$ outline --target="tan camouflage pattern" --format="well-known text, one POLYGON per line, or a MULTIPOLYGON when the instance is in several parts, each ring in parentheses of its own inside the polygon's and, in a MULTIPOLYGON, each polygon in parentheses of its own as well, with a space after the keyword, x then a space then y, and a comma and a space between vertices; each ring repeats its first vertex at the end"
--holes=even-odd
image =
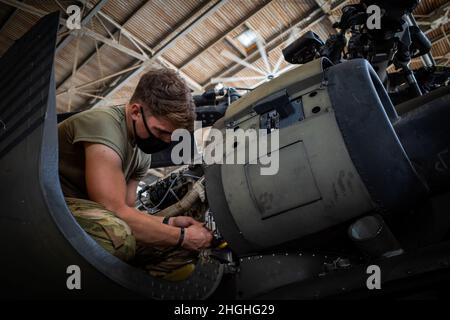
POLYGON ((127 223, 117 217, 113 212, 108 210, 100 204, 89 200, 65 197, 68 207, 81 227, 101 246, 107 251, 120 259, 145 270, 151 275, 157 277, 167 277, 173 271, 189 264, 196 264, 198 253, 188 251, 183 249, 169 248, 165 249, 161 248, 149 247, 136 242, 131 230, 127 223))
POLYGON ((145 246, 138 243, 135 258, 132 264, 147 271, 151 275, 157 277, 164 277, 168 275, 173 271, 183 267, 189 264, 195 264, 197 261, 198 253, 189 251, 184 249, 171 248, 165 249, 145 246))
POLYGON ((122 260, 129 261, 134 258, 136 250, 136 241, 128 224, 116 217, 114 213, 108 210, 100 204, 89 200, 72 198, 65 198, 68 207, 81 227, 101 246, 110 253, 122 260))

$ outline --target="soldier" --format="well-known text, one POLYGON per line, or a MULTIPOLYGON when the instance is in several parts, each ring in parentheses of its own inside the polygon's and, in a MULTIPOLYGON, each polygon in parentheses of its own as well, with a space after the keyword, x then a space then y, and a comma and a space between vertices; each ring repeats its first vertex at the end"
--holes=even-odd
POLYGON ((157 276, 164 276, 177 268, 190 263, 195 259, 195 252, 210 245, 212 238, 211 233, 199 222, 190 217, 182 216, 170 218, 157 217, 141 212, 134 207, 138 182, 146 173, 150 165, 150 154, 158 152, 168 147, 171 140, 171 133, 178 128, 184 128, 192 131, 195 116, 193 100, 187 85, 174 71, 167 69, 150 70, 142 76, 128 104, 124 106, 91 109, 72 116, 59 124, 59 172, 62 189, 68 206, 81 227, 100 245, 110 253, 125 261, 145 265, 150 274, 157 276))

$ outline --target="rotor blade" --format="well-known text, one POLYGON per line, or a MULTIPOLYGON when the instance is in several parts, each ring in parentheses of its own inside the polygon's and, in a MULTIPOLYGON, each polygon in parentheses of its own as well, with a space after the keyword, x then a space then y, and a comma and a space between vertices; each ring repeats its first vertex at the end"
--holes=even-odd
POLYGON ((270 74, 271 72, 271 67, 268 58, 267 53, 263 44, 262 39, 260 35, 257 35, 256 43, 257 45, 258 50, 263 60, 266 67, 268 73, 270 74))
MULTIPOLYGON (((281 53, 279 58, 274 68, 273 73, 273 74, 277 73, 281 65, 284 60, 284 58, 283 53, 281 53)), ((286 47, 294 40, 296 31, 297 31, 295 27, 291 32, 288 38, 285 43, 286 43, 286 47)))
POLYGON ((284 57, 282 53, 281 52, 279 59, 278 59, 273 71, 273 72, 275 75, 278 71, 281 65, 284 60, 284 57))
POLYGON ((300 66, 301 65, 295 64, 289 64, 288 66, 276 73, 274 75, 275 78, 288 71, 290 71, 290 70, 300 66))
MULTIPOLYGON (((290 70, 300 66, 301 65, 297 65, 291 64, 293 65, 289 65, 285 68, 274 74, 274 79, 280 75, 290 70)), ((266 82, 272 81, 273 79, 272 80, 266 79, 264 79, 251 87, 251 89, 254 89, 263 84, 266 82)))

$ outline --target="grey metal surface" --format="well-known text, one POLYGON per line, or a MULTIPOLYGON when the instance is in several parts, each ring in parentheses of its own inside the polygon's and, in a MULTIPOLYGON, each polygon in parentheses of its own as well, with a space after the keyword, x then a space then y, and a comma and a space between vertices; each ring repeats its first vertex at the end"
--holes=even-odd
POLYGON ((399 118, 381 82, 373 69, 365 59, 356 59, 334 66, 326 71, 326 77, 328 81, 328 90, 338 125, 350 154, 352 161, 360 174, 372 198, 382 210, 395 211, 406 210, 425 197, 428 191, 426 182, 421 179, 405 151, 392 125, 399 118))
POLYGON ((385 298, 406 297, 414 297, 415 293, 424 292, 426 296, 430 289, 439 288, 443 293, 448 292, 447 288, 450 281, 449 267, 450 263, 449 241, 387 259, 383 259, 372 261, 368 264, 360 264, 352 266, 345 270, 338 270, 308 281, 297 281, 258 296, 258 299, 276 300, 293 299, 359 299, 379 297, 385 298), (381 278, 381 290, 368 290, 366 283, 370 275, 366 272, 369 265, 378 265, 382 271, 381 278))
MULTIPOLYGON (((289 72, 255 90, 230 106, 223 121, 229 129, 237 126, 242 129, 260 128, 260 115, 253 112, 254 107, 273 93, 278 92, 283 88, 288 88, 291 100, 301 100, 304 116, 284 127, 280 127, 279 160, 279 172, 274 175, 261 175, 261 164, 250 164, 250 157, 244 165, 223 165, 218 169, 207 168, 207 186, 213 184, 222 184, 224 196, 211 192, 213 186, 208 193, 212 210, 215 215, 222 233, 238 253, 249 252, 263 248, 268 248, 312 234, 346 221, 373 209, 373 203, 353 164, 337 123, 335 117, 323 78, 324 66, 330 66, 325 60, 317 60, 289 72), (226 214, 231 214, 234 224, 229 223, 230 218, 223 218, 226 214), (219 169, 221 173, 219 178, 216 173, 208 176, 208 172, 217 172, 219 169), (226 207, 215 205, 227 202, 226 207), (226 226, 222 221, 228 221, 226 226), (219 200, 223 196, 225 201, 219 200)), ((241 148, 248 148, 258 144, 258 139, 254 139, 241 148)), ((225 147, 225 154, 230 153, 225 147)), ((293 112, 292 116, 299 116, 293 112)))
POLYGON ((266 254, 240 258, 239 271, 236 278, 236 296, 240 299, 249 299, 257 297, 278 289, 294 282, 299 283, 305 281, 317 279, 328 271, 326 269, 326 264, 331 264, 336 257, 326 256, 322 254, 317 254, 302 252, 281 252, 283 253, 266 254))

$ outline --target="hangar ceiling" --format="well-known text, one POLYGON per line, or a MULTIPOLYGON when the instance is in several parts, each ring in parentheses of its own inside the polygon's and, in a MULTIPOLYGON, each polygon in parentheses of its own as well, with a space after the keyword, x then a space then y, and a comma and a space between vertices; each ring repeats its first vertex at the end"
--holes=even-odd
MULTIPOLYGON (((136 84, 140 74, 153 65, 161 65, 177 70, 195 92, 201 93, 204 89, 223 81, 229 86, 252 88, 265 81, 268 77, 280 74, 291 68, 281 57, 281 50, 296 37, 311 29, 324 40, 334 31, 332 24, 340 16, 342 7, 357 0, 163 0, 77 0, 0 0, 0 56, 43 15, 59 10, 61 14, 61 25, 55 65, 58 112, 76 111, 98 106, 110 106, 126 103, 136 84), (79 5, 82 14, 80 30, 68 30, 64 22, 69 17, 65 10, 71 4, 79 5)), ((422 0, 414 13, 419 24, 433 43, 432 53, 439 64, 448 65, 450 58, 450 41, 449 2, 445 0, 422 0)), ((413 67, 419 67, 422 63, 420 59, 412 61, 413 67)))

